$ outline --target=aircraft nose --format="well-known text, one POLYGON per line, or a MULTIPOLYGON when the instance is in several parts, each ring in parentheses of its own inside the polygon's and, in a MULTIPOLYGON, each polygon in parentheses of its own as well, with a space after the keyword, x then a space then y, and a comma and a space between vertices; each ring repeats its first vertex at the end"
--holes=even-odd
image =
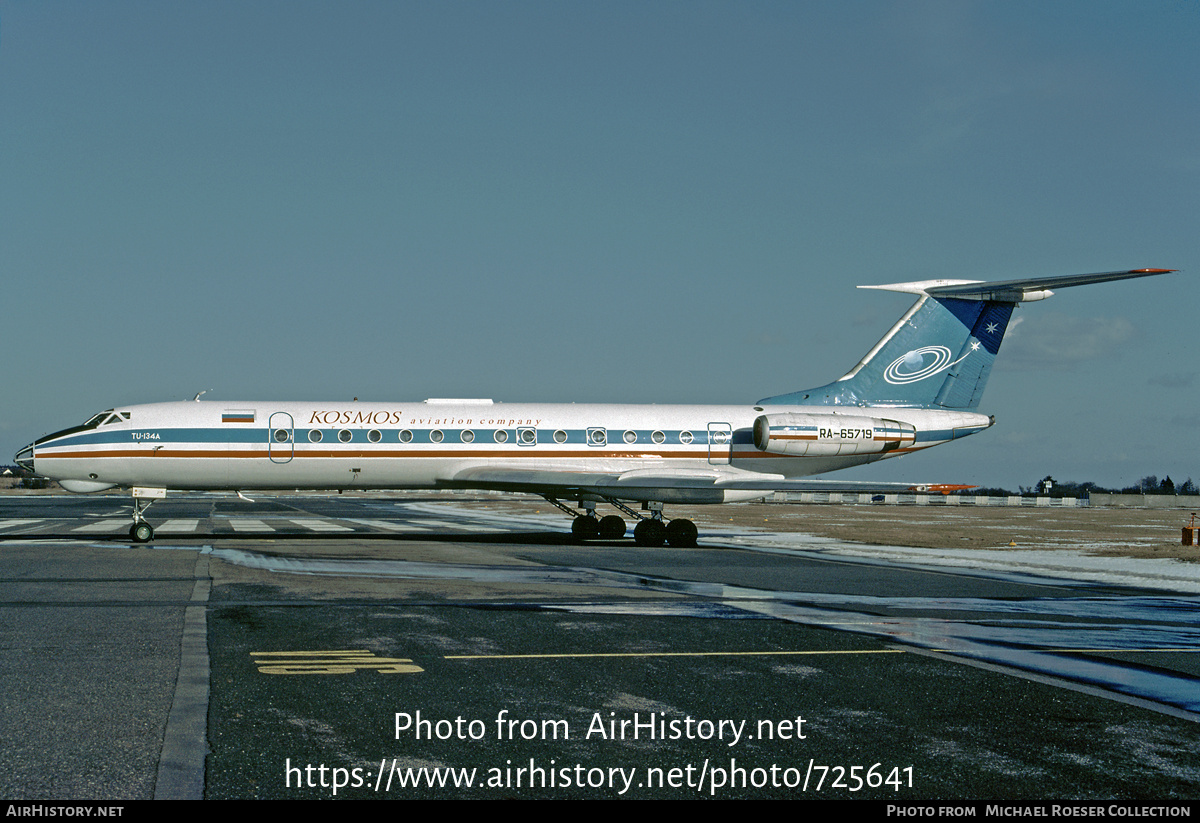
POLYGON ((15 454, 14 461, 20 467, 30 472, 34 472, 34 443, 27 446, 15 454))

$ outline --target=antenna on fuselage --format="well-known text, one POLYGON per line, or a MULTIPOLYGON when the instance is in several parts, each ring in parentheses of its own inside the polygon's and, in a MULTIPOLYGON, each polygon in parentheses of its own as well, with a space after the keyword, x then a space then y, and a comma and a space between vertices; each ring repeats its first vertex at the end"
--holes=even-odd
POLYGON ((195 395, 193 399, 194 402, 200 402, 200 396, 210 390, 202 390, 195 395))

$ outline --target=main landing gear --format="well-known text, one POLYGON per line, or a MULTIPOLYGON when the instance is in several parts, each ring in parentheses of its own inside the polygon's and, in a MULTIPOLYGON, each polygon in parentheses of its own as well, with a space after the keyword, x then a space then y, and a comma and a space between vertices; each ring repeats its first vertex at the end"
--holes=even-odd
MULTIPOLYGON (((635 543, 640 546, 657 547, 666 543, 675 548, 692 548, 697 545, 698 529, 692 521, 682 518, 664 521, 662 514, 662 504, 655 502, 646 503, 644 508, 650 512, 648 516, 637 512, 618 500, 606 498, 607 502, 629 515, 637 521, 633 533, 635 543)), ((626 522, 619 516, 611 514, 597 519, 595 512, 595 502, 580 500, 581 513, 547 495, 547 501, 572 516, 572 535, 580 542, 593 539, 612 540, 623 538, 627 532, 626 522)))

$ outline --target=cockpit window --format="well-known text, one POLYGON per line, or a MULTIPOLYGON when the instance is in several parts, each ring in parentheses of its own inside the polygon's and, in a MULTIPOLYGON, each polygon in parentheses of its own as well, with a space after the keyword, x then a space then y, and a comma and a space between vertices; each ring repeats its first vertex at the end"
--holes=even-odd
POLYGON ((113 414, 113 410, 109 409, 95 415, 86 422, 81 428, 86 429, 92 429, 101 425, 113 414))
POLYGON ((85 423, 46 435, 35 441, 35 445, 46 443, 68 435, 89 431, 108 424, 130 421, 131 412, 116 412, 112 409, 108 409, 89 418, 85 423))

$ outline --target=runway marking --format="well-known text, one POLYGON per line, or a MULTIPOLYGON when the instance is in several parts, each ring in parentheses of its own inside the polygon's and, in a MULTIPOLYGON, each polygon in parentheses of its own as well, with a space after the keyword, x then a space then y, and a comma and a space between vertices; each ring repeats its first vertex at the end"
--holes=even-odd
POLYGON ((155 527, 156 534, 189 533, 195 532, 198 526, 199 521, 196 519, 172 519, 166 521, 159 526, 155 527))
POLYGON ((232 529, 239 532, 260 531, 273 532, 276 530, 268 525, 262 520, 249 518, 230 518, 228 522, 232 529))
MULTIPOLYGON (((955 655, 959 650, 948 649, 911 649, 843 650, 807 651, 676 652, 582 653, 508 654, 490 655, 447 655, 442 659, 451 660, 522 659, 594 658, 680 657, 757 656, 802 656, 869 654, 893 654, 928 651, 955 655)), ((1045 648, 1029 650, 1044 653, 1200 653, 1200 648, 1098 648, 1094 649, 1045 648)))
POLYGON ((407 525, 423 529, 435 529, 439 528, 446 529, 472 531, 494 531, 494 527, 473 525, 454 522, 424 519, 418 519, 405 521, 407 525))
POLYGON ((334 531, 353 532, 353 528, 334 523, 328 520, 312 518, 291 518, 290 522, 313 531, 334 531))
POLYGON ((413 526, 407 522, 398 523, 393 521, 389 521, 370 519, 350 519, 350 520, 350 521, 371 527, 393 531, 425 531, 429 530, 421 527, 413 526))
POLYGON ((250 652, 261 674, 341 674, 352 673, 359 669, 374 669, 381 674, 418 673, 424 671, 421 667, 414 665, 411 659, 377 657, 370 650, 332 650, 328 651, 294 651, 250 652))
POLYGON ((784 651, 679 652, 605 653, 517 654, 483 655, 447 655, 443 659, 451 660, 500 659, 611 658, 656 657, 707 657, 730 656, 789 656, 812 655, 869 654, 888 654, 907 653, 905 649, 880 649, 876 650, 784 651))
POLYGON ((13 520, 7 520, 0 523, 0 529, 8 529, 35 524, 43 522, 42 519, 17 519, 13 520))
POLYGON ((109 532, 121 530, 127 530, 132 523, 131 521, 123 518, 114 518, 73 528, 71 532, 84 532, 88 533, 97 532, 109 532))

